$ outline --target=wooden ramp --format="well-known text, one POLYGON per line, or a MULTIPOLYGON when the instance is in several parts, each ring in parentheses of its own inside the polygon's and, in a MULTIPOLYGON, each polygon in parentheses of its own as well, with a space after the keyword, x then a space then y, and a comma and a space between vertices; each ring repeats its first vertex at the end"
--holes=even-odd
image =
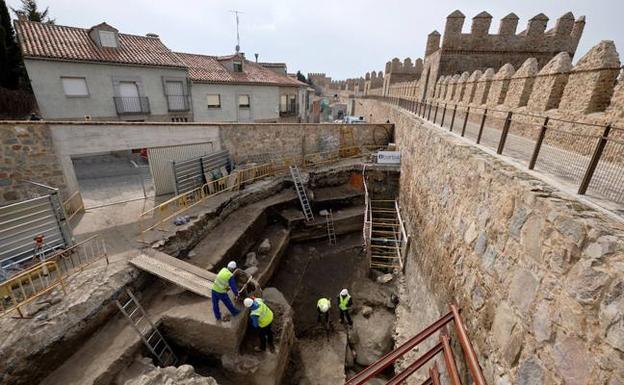
POLYGON ((129 261, 133 266, 150 273, 194 293, 207 298, 211 297, 212 284, 216 276, 216 274, 181 260, 157 251, 150 250, 133 258, 129 261))

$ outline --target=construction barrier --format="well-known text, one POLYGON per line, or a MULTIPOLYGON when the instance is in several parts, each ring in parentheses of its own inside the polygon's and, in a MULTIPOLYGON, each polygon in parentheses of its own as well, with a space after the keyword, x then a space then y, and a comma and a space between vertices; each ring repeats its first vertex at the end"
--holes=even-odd
POLYGON ((74 274, 83 270, 87 266, 103 258, 108 262, 105 241, 98 235, 94 235, 48 257, 43 261, 12 277, 0 284, 0 318, 16 309, 23 318, 21 307, 33 301, 39 297, 51 291, 56 287, 60 285, 65 294, 65 280, 74 274))
POLYGON ((203 202, 207 199, 228 191, 237 191, 249 184, 266 177, 287 174, 289 166, 301 164, 305 169, 325 165, 349 158, 360 157, 370 150, 383 148, 385 146, 373 145, 357 146, 342 147, 335 150, 307 154, 298 160, 294 158, 277 154, 263 158, 266 163, 252 167, 233 170, 231 174, 216 180, 210 181, 198 188, 176 196, 142 213, 139 217, 139 236, 143 242, 145 233, 157 229, 165 232, 165 225, 191 208, 203 202))

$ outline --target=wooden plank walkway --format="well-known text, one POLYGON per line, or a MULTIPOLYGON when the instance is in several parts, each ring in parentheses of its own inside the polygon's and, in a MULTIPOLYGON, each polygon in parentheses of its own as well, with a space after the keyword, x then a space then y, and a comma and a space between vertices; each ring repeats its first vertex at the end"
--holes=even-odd
POLYGON ((148 251, 149 255, 144 253, 130 260, 130 264, 140 269, 150 273, 194 293, 207 298, 211 298, 212 283, 217 275, 213 273, 184 261, 156 251, 148 251))

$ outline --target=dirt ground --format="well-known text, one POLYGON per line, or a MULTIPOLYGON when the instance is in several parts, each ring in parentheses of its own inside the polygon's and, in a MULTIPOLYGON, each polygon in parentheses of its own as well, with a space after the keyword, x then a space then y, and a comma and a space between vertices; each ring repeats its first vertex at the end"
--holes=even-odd
POLYGON ((294 309, 295 336, 301 337, 322 332, 317 322, 316 302, 322 297, 328 297, 332 302, 331 317, 335 326, 338 322, 338 313, 336 301, 336 297, 342 288, 350 288, 360 272, 365 268, 366 261, 362 251, 361 235, 356 233, 338 237, 336 246, 329 246, 326 239, 290 245, 284 257, 270 284, 280 290, 294 309))

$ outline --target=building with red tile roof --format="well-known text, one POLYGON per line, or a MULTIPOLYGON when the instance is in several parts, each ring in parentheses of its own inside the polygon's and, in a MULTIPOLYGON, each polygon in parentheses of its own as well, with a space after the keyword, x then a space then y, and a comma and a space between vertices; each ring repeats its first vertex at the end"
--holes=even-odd
POLYGON ((287 76, 285 63, 256 63, 245 59, 244 54, 217 56, 172 52, 155 33, 142 36, 121 33, 108 23, 101 23, 88 29, 20 20, 15 20, 15 27, 33 89, 42 115, 46 119, 152 120, 161 121, 280 121, 306 118, 308 107, 307 85, 287 76))

